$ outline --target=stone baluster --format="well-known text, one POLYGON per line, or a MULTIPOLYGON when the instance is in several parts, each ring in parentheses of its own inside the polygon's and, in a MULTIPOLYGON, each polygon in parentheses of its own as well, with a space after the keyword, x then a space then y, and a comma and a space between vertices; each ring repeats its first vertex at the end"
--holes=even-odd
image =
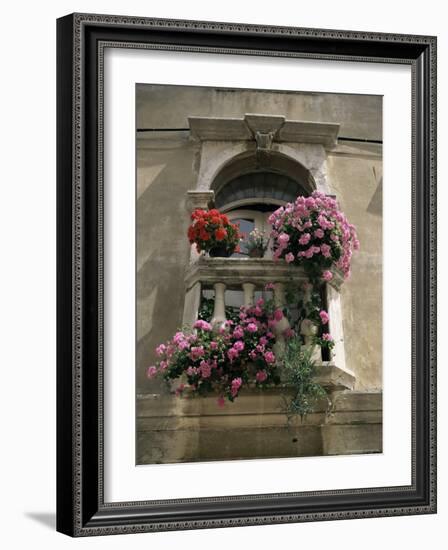
POLYGON ((213 316, 211 322, 214 327, 219 328, 223 326, 226 320, 225 311, 225 293, 226 285, 223 283, 215 283, 214 286, 215 295, 213 316))
POLYGON ((311 352, 311 359, 317 364, 322 364, 322 359, 321 348, 313 341, 319 331, 317 325, 308 319, 304 319, 300 325, 300 332, 303 337, 304 342, 303 347, 311 352))
POLYGON ((243 283, 242 285, 244 296, 244 306, 249 307, 254 305, 254 300, 255 284, 251 283, 243 283))
MULTIPOLYGON (((273 331, 276 337, 276 342, 274 346, 274 351, 276 355, 280 356, 284 352, 285 346, 285 339, 284 332, 290 327, 289 322, 286 316, 283 316, 282 319, 275 324, 273 331)), ((285 294, 284 283, 276 283, 274 289, 274 300, 275 304, 278 309, 283 309, 286 303, 285 294)))
POLYGON ((194 285, 186 290, 184 305, 183 319, 182 322, 183 326, 191 328, 195 322, 198 318, 198 314, 201 302, 201 296, 202 290, 200 282, 196 282, 194 285))

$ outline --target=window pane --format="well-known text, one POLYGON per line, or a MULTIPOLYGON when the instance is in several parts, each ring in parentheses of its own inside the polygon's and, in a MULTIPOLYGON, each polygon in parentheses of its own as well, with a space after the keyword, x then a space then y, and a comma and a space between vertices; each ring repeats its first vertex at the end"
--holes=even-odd
POLYGON ((240 243, 240 249, 241 249, 240 253, 235 253, 231 256, 236 257, 246 256, 248 252, 247 250, 246 241, 250 232, 254 230, 255 226, 255 222, 254 219, 240 218, 232 219, 232 223, 239 224, 240 232, 241 236, 243 240, 240 243))

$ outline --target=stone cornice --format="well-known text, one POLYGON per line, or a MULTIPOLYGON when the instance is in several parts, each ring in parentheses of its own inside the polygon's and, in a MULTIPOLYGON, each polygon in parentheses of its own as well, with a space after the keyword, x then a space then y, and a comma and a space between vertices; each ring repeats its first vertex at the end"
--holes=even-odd
POLYGON ((334 123, 287 120, 282 116, 275 116, 260 114, 245 114, 244 118, 200 117, 188 117, 192 137, 204 141, 245 141, 256 140, 257 143, 266 141, 317 144, 329 149, 336 146, 340 125, 334 123))

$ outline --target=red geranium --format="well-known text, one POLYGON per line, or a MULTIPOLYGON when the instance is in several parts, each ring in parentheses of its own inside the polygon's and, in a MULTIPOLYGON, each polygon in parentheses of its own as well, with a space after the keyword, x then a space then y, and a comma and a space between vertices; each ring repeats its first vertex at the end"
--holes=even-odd
POLYGON ((189 226, 187 234, 190 243, 195 244, 199 253, 201 250, 208 251, 216 247, 224 247, 229 253, 233 253, 236 249, 240 238, 239 229, 236 224, 231 224, 228 218, 225 214, 221 214, 216 208, 208 211, 201 209, 196 209, 191 215, 192 224, 189 226))
POLYGON ((227 235, 227 231, 223 227, 219 227, 215 232, 215 236, 216 240, 220 241, 224 240, 227 235))

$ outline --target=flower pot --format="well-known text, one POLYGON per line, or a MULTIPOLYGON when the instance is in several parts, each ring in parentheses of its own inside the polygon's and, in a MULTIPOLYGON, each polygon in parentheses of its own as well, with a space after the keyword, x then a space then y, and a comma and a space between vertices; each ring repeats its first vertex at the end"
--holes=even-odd
POLYGON ((211 257, 230 257, 233 252, 234 251, 229 249, 225 246, 221 246, 219 247, 215 247, 211 249, 210 248, 209 255, 211 257))
POLYGON ((248 252, 248 256, 252 258, 263 258, 264 254, 264 250, 260 249, 252 249, 248 252))

